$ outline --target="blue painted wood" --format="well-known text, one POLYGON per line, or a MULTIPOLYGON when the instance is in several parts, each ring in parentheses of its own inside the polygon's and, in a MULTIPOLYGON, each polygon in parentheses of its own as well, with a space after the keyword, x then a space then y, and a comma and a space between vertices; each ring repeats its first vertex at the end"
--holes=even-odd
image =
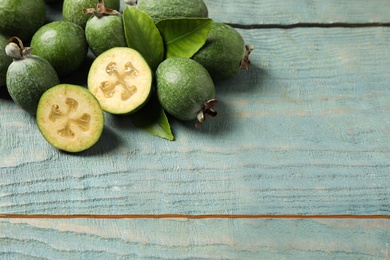
POLYGON ((141 213, 150 214, 161 213, 216 214, 223 213, 252 214, 389 214, 389 143, 388 132, 389 114, 388 91, 390 54, 388 46, 390 39, 389 27, 373 28, 302 28, 287 30, 274 29, 260 30, 239 30, 247 42, 256 46, 252 58, 252 69, 243 72, 234 80, 217 84, 217 90, 219 117, 207 121, 200 129, 194 129, 193 122, 187 123, 171 120, 176 141, 172 142, 150 136, 132 126, 129 118, 106 115, 106 126, 102 137, 96 146, 81 154, 68 154, 60 152, 46 143, 37 128, 34 119, 16 107, 12 101, 2 98, 0 105, 1 153, 0 164, 1 193, 0 202, 0 213, 114 214, 141 213))
MULTIPOLYGON (((217 94, 220 101, 218 118, 207 120, 201 129, 195 129, 192 124, 171 120, 176 141, 172 142, 152 137, 136 129, 128 118, 106 115, 106 125, 102 138, 96 146, 81 154, 62 153, 47 144, 38 131, 34 119, 15 106, 4 89, 0 90, 0 213, 75 214, 159 214, 167 213, 198 214, 389 214, 390 148, 389 134, 390 30, 388 26, 353 28, 301 28, 281 29, 275 28, 239 30, 247 42, 256 46, 251 58, 253 67, 233 80, 217 84, 217 94)), ((337 219, 201 219, 0 219, 0 259, 121 259, 189 259, 389 259, 389 220, 337 219)), ((358 24, 388 23, 389 1, 293 1, 206 1, 212 18, 240 26, 267 27, 278 25, 311 24, 328 25, 334 23, 358 24)), ((91 58, 78 74, 67 78, 66 82, 84 84, 91 58)), ((60 19, 58 8, 52 6, 47 20, 60 19)))
POLYGON ((234 219, 212 219, 196 220, 174 219, 126 219, 122 220, 92 219, 70 219, 66 220, 44 219, 16 219, 8 220, 2 219, 0 223, 0 258, 5 259, 137 259, 272 259, 388 259, 390 248, 390 220, 344 220, 336 219, 284 220, 234 219))
POLYGON ((389 23, 390 19, 388 13, 390 9, 390 2, 386 0, 364 1, 366 0, 356 0, 352 2, 348 0, 333 0, 325 1, 317 0, 275 1, 271 0, 253 1, 225 1, 205 0, 209 10, 210 16, 221 22, 231 23, 241 25, 252 25, 256 26, 263 25, 267 26, 272 25, 278 26, 282 25, 305 24, 318 24, 322 25, 339 23, 344 24, 389 23))

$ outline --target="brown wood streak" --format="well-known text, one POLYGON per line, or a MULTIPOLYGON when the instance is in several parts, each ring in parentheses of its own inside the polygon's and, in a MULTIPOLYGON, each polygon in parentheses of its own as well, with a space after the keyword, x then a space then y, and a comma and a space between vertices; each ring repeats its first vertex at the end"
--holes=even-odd
POLYGON ((80 214, 66 215, 44 214, 1 214, 0 219, 13 219, 17 218, 24 219, 79 219, 83 218, 90 219, 170 219, 174 218, 181 219, 390 219, 390 215, 274 215, 258 214, 254 215, 246 214, 235 214, 231 215, 227 214, 191 215, 183 214, 129 214, 107 215, 96 215, 80 214))

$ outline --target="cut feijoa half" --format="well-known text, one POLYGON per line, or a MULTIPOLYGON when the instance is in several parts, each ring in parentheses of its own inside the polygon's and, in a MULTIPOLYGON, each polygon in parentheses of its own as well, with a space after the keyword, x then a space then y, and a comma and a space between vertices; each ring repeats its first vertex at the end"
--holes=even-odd
POLYGON ((152 73, 147 63, 140 53, 131 48, 125 47, 114 47, 104 52, 97 57, 92 64, 88 76, 88 88, 99 101, 104 111, 113 114, 127 114, 132 113, 140 109, 143 105, 147 103, 152 91, 152 73))
POLYGON ((97 99, 85 88, 77 85, 65 84, 60 84, 51 88, 44 93, 40 99, 38 106, 36 118, 38 127, 46 141, 58 149, 69 152, 80 152, 89 148, 95 144, 101 136, 104 126, 104 113, 97 99))

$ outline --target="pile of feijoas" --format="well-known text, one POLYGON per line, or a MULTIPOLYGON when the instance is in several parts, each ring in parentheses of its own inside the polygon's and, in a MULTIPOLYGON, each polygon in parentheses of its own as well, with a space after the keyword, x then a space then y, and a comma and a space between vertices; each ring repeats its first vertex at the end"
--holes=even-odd
POLYGON ((237 30, 227 24, 216 22, 210 17, 207 6, 203 0, 57 0, 1 0, 0 8, 0 87, 6 87, 15 104, 36 118, 37 128, 48 143, 60 150, 71 152, 81 152, 91 147, 100 139, 104 126, 104 113, 126 115, 139 128, 150 134, 170 140, 174 139, 168 120, 195 121, 198 128, 208 115, 216 117, 217 91, 214 82, 233 78, 243 69, 248 69, 250 63, 248 57, 253 48, 245 43, 243 38, 237 30), (61 15, 54 21, 46 18, 48 5, 61 6, 61 15), (84 79, 85 84, 76 85, 67 81, 78 74, 87 66, 87 74, 84 79))

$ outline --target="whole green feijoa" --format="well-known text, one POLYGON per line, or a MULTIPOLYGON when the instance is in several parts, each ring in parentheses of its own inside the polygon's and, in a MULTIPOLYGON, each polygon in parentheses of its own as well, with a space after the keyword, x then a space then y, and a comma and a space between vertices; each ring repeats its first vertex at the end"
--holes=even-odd
POLYGON ((10 39, 10 43, 6 47, 6 54, 13 58, 13 62, 9 65, 6 76, 6 82, 8 91, 14 102, 24 110, 32 114, 35 114, 40 97, 45 91, 59 83, 59 79, 54 69, 49 62, 39 56, 31 55, 31 48, 24 47, 20 39, 14 37, 10 39))
POLYGON ((8 67, 12 62, 12 58, 6 54, 5 49, 6 45, 7 47, 8 42, 4 37, 0 35, 0 87, 2 87, 6 85, 6 75, 8 67))
POLYGON ((0 0, 0 33, 9 38, 12 36, 16 36, 23 41, 29 41, 34 33, 43 25, 45 21, 46 9, 46 5, 44 0, 0 0))
POLYGON ((206 69, 197 62, 191 59, 182 57, 171 57, 162 62, 157 69, 156 73, 157 91, 157 95, 160 103, 167 112, 178 119, 187 121, 197 119, 198 121, 197 126, 205 120, 205 114, 209 114, 215 117, 216 113, 212 108, 217 102, 215 98, 215 88, 212 79, 206 69))
POLYGON ((122 14, 115 10, 111 9, 105 8, 103 1, 99 0, 97 7, 95 8, 86 9, 84 13, 92 13, 93 15, 88 21, 85 28, 85 33, 88 44, 92 52, 97 56, 98 56, 105 51, 110 49, 114 47, 127 47, 127 44, 124 31, 124 27, 122 18, 122 14))
MULTIPOLYGON (((95 8, 99 0, 64 0, 62 9, 62 13, 64 21, 72 22, 78 25, 84 29, 86 24, 88 20, 91 16, 91 14, 84 14, 82 10, 89 8, 95 8)), ((105 0, 104 3, 107 8, 113 9, 119 11, 120 7, 120 0, 105 0)))
POLYGON ((93 95, 85 88, 81 86, 68 84, 58 84, 45 92, 42 96, 39 102, 36 117, 37 124, 39 129, 46 141, 56 148, 69 152, 80 152, 89 148, 95 144, 101 136, 104 126, 104 115, 99 103, 93 95))
POLYGON ((39 56, 47 60, 55 69, 60 77, 61 76, 72 73, 80 67, 86 58, 88 50, 88 44, 86 40, 84 30, 79 26, 73 23, 64 21, 55 21, 44 25, 34 34, 30 45, 33 49, 32 54, 39 56))
POLYGON ((206 5, 203 0, 148 0, 139 0, 137 6, 139 10, 143 11, 149 15, 156 22, 162 19, 167 18, 176 18, 180 17, 197 18, 208 18, 208 9, 206 5))
POLYGON ((239 32, 232 27, 222 23, 214 22, 209 33, 207 41, 204 45, 192 58, 204 66, 208 71, 214 80, 222 80, 231 78, 238 74, 241 68, 243 61, 248 58, 245 54, 250 55, 246 51, 245 43, 239 32))

